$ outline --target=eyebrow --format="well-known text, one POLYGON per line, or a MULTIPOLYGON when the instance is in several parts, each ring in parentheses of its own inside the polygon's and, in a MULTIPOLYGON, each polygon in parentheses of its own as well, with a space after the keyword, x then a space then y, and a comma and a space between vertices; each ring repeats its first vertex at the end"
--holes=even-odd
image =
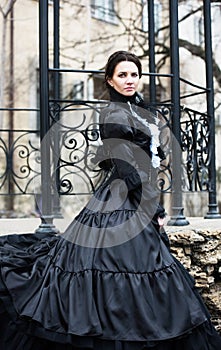
MULTIPOLYGON (((119 71, 118 74, 123 73, 128 73, 128 71, 126 70, 124 71, 119 71)), ((132 73, 138 73, 138 71, 131 71, 133 72, 129 71, 132 73)))

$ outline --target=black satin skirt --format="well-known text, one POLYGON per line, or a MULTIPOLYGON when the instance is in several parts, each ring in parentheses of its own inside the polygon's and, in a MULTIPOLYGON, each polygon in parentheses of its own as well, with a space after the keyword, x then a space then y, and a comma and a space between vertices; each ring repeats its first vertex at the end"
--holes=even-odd
POLYGON ((96 193, 88 204, 73 221, 63 235, 43 234, 10 235, 0 237, 0 350, 44 350, 51 348, 61 350, 87 349, 106 350, 139 350, 143 349, 160 350, 221 350, 221 339, 210 321, 208 312, 194 285, 194 281, 181 264, 171 255, 165 240, 162 236, 151 212, 154 211, 155 195, 150 192, 150 201, 145 201, 146 211, 142 207, 137 209, 136 196, 124 198, 121 186, 117 186, 110 191, 110 185, 105 184, 96 193), (110 205, 110 195, 113 200, 110 205))

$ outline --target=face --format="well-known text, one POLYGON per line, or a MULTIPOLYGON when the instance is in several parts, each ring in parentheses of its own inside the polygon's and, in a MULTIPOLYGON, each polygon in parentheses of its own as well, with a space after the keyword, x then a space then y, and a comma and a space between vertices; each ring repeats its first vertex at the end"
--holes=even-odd
POLYGON ((139 73, 138 68, 134 62, 128 61, 121 61, 116 65, 112 78, 108 79, 108 82, 116 91, 125 96, 132 96, 136 91, 138 87, 139 81, 139 73))

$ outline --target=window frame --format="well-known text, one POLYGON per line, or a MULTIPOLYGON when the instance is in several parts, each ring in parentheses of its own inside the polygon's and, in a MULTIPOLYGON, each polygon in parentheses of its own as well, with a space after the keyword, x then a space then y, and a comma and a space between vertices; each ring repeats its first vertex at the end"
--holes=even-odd
POLYGON ((91 16, 96 19, 98 20, 112 24, 118 24, 117 16, 116 15, 114 4, 114 0, 91 0, 91 6, 90 4, 91 10, 91 16))
MULTIPOLYGON (((155 26, 154 30, 156 34, 162 23, 160 14, 162 13, 162 4, 158 1, 157 0, 154 4, 154 22, 155 26)), ((147 2, 146 0, 142 0, 142 31, 144 32, 148 32, 148 11, 147 2)))
POLYGON ((194 43, 197 45, 202 46, 204 43, 204 22, 202 17, 196 16, 194 19, 194 43))

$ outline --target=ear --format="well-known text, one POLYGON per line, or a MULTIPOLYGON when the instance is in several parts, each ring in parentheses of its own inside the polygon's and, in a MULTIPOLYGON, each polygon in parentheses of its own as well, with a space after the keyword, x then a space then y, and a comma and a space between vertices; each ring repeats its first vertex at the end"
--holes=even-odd
POLYGON ((108 84, 113 87, 113 83, 111 78, 108 78, 107 81, 108 84))

